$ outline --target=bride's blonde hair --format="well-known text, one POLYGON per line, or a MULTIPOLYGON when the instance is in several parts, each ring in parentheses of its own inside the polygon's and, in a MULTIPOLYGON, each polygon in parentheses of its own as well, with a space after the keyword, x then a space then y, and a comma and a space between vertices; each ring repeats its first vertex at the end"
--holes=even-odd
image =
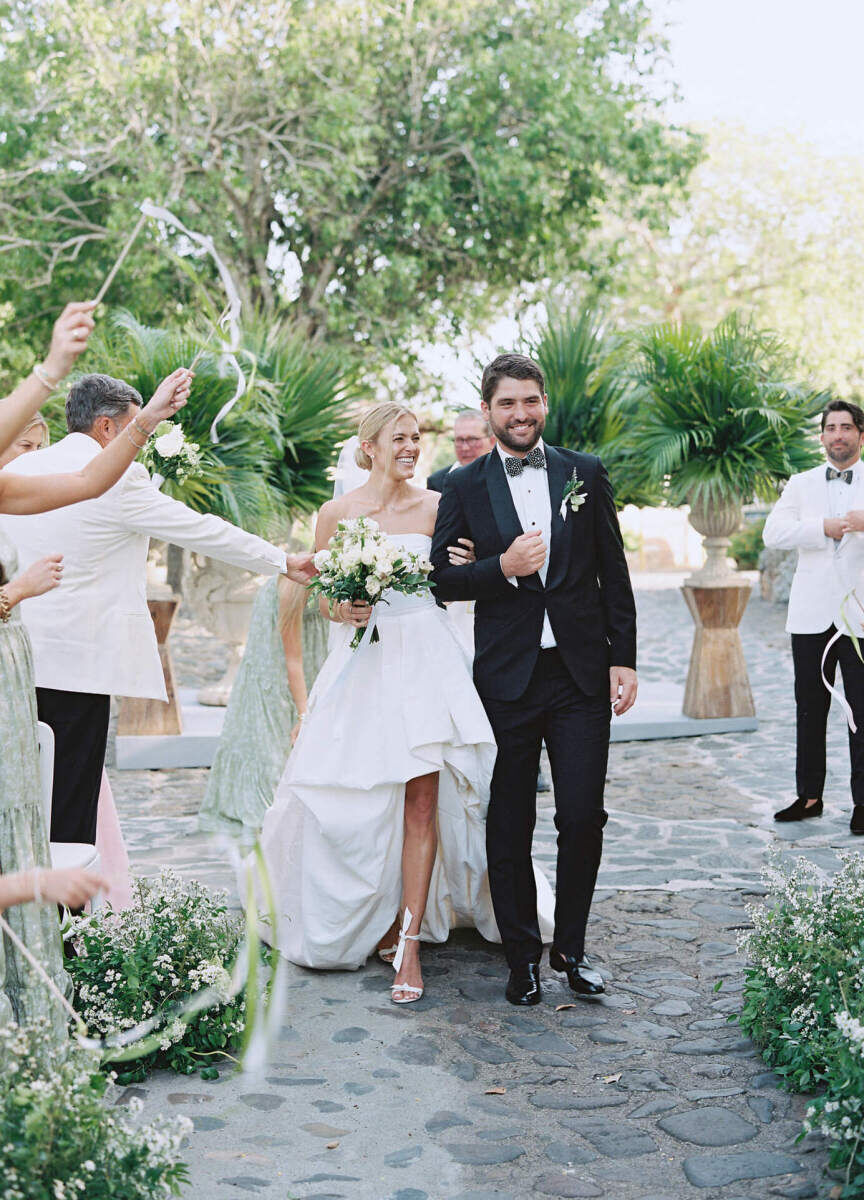
POLYGON ((358 430, 358 445, 355 450, 355 461, 360 468, 367 470, 372 470, 372 460, 362 447, 362 442, 367 441, 375 443, 380 433, 384 427, 401 416, 405 415, 417 420, 416 415, 408 408, 395 402, 383 402, 370 410, 361 420, 358 430))

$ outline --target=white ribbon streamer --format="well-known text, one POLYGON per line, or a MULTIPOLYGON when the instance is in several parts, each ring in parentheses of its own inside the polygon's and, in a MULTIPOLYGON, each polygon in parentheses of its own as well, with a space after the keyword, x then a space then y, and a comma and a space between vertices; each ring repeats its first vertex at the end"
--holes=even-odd
POLYGON ((242 303, 238 290, 226 265, 218 253, 210 236, 191 230, 168 209, 146 200, 139 206, 142 214, 171 226, 204 250, 211 257, 217 268, 228 302, 227 308, 217 325, 227 330, 227 339, 220 343, 220 354, 236 372, 237 384, 234 394, 222 407, 211 424, 210 439, 213 444, 218 444, 217 427, 246 391, 246 380, 235 355, 240 345, 240 330, 239 321, 242 303))
POLYGON ((853 733, 857 732, 857 728, 851 707, 841 692, 832 685, 828 680, 825 673, 825 664, 830 650, 844 634, 842 630, 837 630, 827 644, 823 653, 820 670, 823 684, 832 696, 836 699, 843 709, 850 729, 853 733))

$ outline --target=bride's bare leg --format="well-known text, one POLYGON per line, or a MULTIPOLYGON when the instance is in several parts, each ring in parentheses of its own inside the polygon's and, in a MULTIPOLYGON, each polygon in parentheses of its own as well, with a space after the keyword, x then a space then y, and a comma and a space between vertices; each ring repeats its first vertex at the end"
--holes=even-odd
MULTIPOLYGON (((407 931, 410 935, 419 933, 428 897, 428 893, 437 850, 437 824, 438 772, 411 779, 406 785, 404 819, 404 838, 402 860, 403 895, 402 900, 403 913, 406 908, 412 913, 412 921, 407 931)), ((403 962, 394 982, 422 986, 419 942, 408 940, 405 944, 403 962)), ((397 989, 394 993, 394 999, 408 998, 411 994, 401 992, 397 989)))
POLYGON ((390 928, 379 941, 375 950, 389 950, 396 946, 400 927, 399 915, 397 914, 390 928))

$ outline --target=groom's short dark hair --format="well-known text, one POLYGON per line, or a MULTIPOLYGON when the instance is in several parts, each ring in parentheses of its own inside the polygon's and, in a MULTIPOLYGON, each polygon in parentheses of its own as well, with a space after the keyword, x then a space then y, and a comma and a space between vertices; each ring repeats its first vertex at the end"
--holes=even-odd
POLYGON ((545 394, 545 379, 541 368, 536 362, 527 356, 515 353, 501 354, 485 367, 481 381, 481 399, 490 406, 498 384, 502 378, 513 378, 522 380, 531 379, 539 385, 541 393, 545 394))
POLYGON ((828 402, 822 414, 821 423, 821 428, 824 431, 826 421, 829 414, 833 412, 844 411, 850 414, 859 433, 864 433, 864 410, 856 404, 842 399, 836 399, 828 402))

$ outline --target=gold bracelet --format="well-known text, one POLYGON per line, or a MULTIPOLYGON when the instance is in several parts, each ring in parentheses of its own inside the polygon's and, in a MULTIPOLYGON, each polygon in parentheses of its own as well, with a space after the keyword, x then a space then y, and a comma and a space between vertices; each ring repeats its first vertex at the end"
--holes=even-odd
POLYGON ((140 444, 136 442, 132 434, 130 425, 126 425, 124 432, 130 442, 137 451, 143 450, 147 444, 146 440, 140 444))
POLYGON ((11 616, 11 606, 9 602, 8 594, 5 586, 0 587, 0 621, 4 624, 8 623, 11 616))
POLYGON ((43 364, 36 364, 32 369, 32 373, 47 390, 53 391, 59 386, 60 380, 52 380, 44 368, 43 364))

